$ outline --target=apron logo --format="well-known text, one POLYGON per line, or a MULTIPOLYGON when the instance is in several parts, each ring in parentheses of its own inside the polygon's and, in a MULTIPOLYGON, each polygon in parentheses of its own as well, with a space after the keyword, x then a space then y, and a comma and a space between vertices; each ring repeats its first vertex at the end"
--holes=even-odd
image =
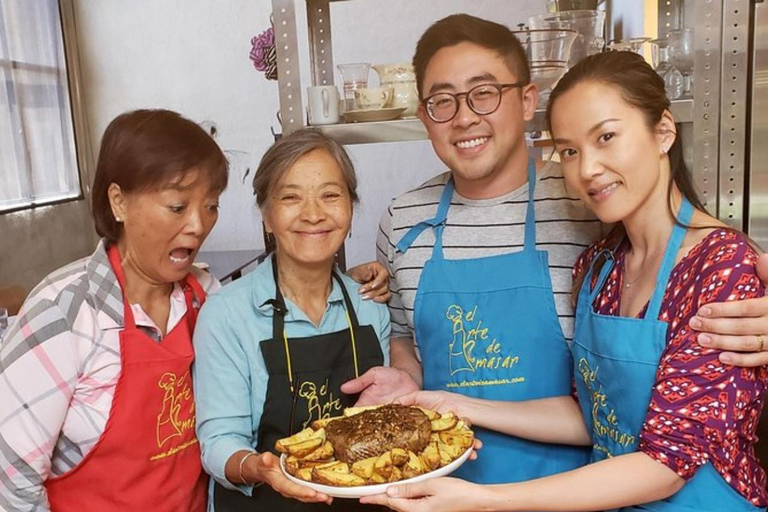
POLYGON ((342 405, 340 399, 334 396, 333 392, 329 390, 329 381, 327 378, 325 382, 318 390, 317 384, 307 380, 300 385, 298 396, 307 400, 307 406, 308 418, 303 424, 303 428, 307 428, 312 421, 331 417, 342 410, 342 405))
POLYGON ((189 372, 188 371, 180 377, 173 373, 167 372, 162 375, 158 382, 158 387, 165 391, 163 399, 161 412, 157 415, 157 445, 159 449, 171 439, 181 436, 186 432, 195 428, 195 412, 189 372))
MULTIPOLYGON (((583 357, 579 359, 578 370, 591 396, 592 404, 592 428, 596 436, 609 439, 624 447, 632 446, 635 442, 635 436, 622 431, 619 425, 619 421, 614 408, 610 406, 608 399, 598 379, 599 367, 592 369, 587 359, 583 357), (599 383, 599 388, 595 388, 599 383)), ((609 457, 614 456, 606 447, 595 443, 593 447, 596 451, 603 452, 609 457)))
POLYGON ((473 373, 478 369, 484 368, 493 370, 501 368, 508 369, 519 362, 519 356, 504 355, 501 342, 490 336, 488 327, 483 327, 482 320, 477 319, 477 306, 465 313, 459 305, 451 305, 446 312, 446 317, 452 324, 452 339, 449 345, 450 371, 452 376, 460 372, 469 372, 473 373), (475 355, 475 348, 482 352, 480 358, 475 355))

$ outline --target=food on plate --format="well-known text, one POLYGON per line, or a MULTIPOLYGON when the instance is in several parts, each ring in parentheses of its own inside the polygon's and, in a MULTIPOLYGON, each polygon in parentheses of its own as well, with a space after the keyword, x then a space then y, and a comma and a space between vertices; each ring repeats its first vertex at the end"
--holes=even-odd
POLYGON ((443 414, 423 408, 392 404, 382 406, 347 408, 342 416, 313 421, 310 427, 276 442, 276 450, 285 454, 284 465, 286 472, 301 480, 338 487, 352 487, 387 483, 415 477, 447 465, 457 459, 474 443, 474 433, 452 411, 443 414))
POLYGON ((418 408, 393 404, 366 410, 337 421, 330 422, 326 428, 327 439, 332 443, 337 459, 351 464, 359 460, 384 453, 395 448, 417 451, 423 450, 428 443, 432 431, 429 418, 418 408))

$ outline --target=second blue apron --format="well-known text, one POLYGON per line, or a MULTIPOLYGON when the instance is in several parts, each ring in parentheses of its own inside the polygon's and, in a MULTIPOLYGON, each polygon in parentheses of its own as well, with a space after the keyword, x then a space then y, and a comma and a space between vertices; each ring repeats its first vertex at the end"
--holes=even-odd
MULTIPOLYGON (((668 280, 687 229, 680 225, 674 225, 656 280, 655 288, 643 319, 602 315, 594 312, 593 304, 613 267, 611 252, 603 251, 608 260, 601 268, 595 288, 590 290, 594 265, 588 271, 579 293, 573 346, 574 368, 582 412, 593 439, 592 461, 596 461, 637 451, 640 433, 648 408, 660 358, 666 345, 668 324, 658 319, 668 280)), ((709 463, 697 470, 696 475, 676 494, 664 500, 621 509, 627 511, 690 512, 751 512, 762 510, 753 506, 728 485, 709 463)), ((677 217, 683 226, 689 223, 694 208, 685 199, 677 217)))
MULTIPOLYGON (((434 252, 422 271, 415 300, 414 322, 415 336, 421 354, 425 389, 449 391, 486 399, 516 401, 570 394, 572 379, 570 354, 558 320, 551 283, 547 253, 536 249, 535 215, 533 198, 536 179, 534 161, 529 159, 527 172, 529 188, 523 250, 515 253, 471 259, 447 260, 443 256, 442 235, 454 190, 453 180, 446 184, 435 218, 420 223, 409 230, 396 248, 404 253, 425 229, 432 228, 435 236, 434 252)), ((588 461, 588 451, 582 448, 537 443, 478 428, 476 433, 485 445, 477 461, 466 462, 455 475, 477 483, 495 483, 523 481, 579 467, 588 461)))

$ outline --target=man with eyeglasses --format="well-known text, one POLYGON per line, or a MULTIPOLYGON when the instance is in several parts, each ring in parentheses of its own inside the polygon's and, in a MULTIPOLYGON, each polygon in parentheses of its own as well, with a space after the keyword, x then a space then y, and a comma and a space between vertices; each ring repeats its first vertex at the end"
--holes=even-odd
MULTIPOLYGON (((392 321, 391 368, 375 368, 341 388, 346 393, 362 392, 360 404, 384 402, 419 388, 449 391, 491 400, 524 400, 570 394, 571 390, 571 359, 568 347, 573 329, 571 267, 582 251, 601 235, 603 225, 567 190, 558 164, 537 162, 530 157, 525 138, 525 123, 533 118, 539 95, 531 83, 526 54, 514 34, 505 26, 460 13, 437 21, 420 37, 413 60, 421 102, 419 114, 436 153, 450 170, 394 200, 381 220, 377 243, 378 257, 392 275, 390 309, 392 321)), ((474 426, 484 445, 479 458, 460 467, 456 475, 478 483, 517 482, 573 469, 588 462, 588 452, 582 448, 533 443, 474 426)), ((760 316, 768 307, 762 298, 760 316)))
MULTIPOLYGON (((570 356, 565 338, 571 335, 573 316, 569 293, 571 284, 570 269, 583 249, 601 234, 601 224, 582 205, 566 193, 557 164, 536 162, 528 156, 524 125, 533 117, 539 96, 530 81, 526 53, 507 27, 463 14, 450 16, 432 25, 420 38, 413 61, 422 102, 418 112, 437 154, 450 170, 396 199, 382 218, 377 244, 379 258, 392 274, 390 307, 393 335, 390 360, 396 369, 376 368, 342 390, 374 383, 361 395, 363 400, 387 399, 416 388, 445 390, 487 399, 522 400, 567 394, 571 391, 570 356)), ((475 427, 485 446, 477 460, 465 463, 457 474, 474 482, 493 483, 520 481, 571 469, 587 462, 587 452, 580 448, 533 443, 475 427)))

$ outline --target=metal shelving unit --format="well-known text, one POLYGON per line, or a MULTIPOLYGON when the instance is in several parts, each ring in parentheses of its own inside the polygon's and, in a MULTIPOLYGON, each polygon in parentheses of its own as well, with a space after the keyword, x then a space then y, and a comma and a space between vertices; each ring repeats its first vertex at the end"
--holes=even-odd
MULTIPOLYGON (((694 98, 672 102, 672 113, 682 125, 681 135, 689 149, 685 159, 693 170, 694 180, 709 210, 731 226, 741 229, 744 223, 744 194, 746 162, 748 58, 751 0, 658 0, 658 31, 660 37, 683 24, 682 13, 687 12, 694 35, 694 98)), ((283 131, 289 133, 305 126, 300 73, 295 0, 272 0, 275 25, 281 112, 283 131)), ((329 85, 334 83, 334 72, 331 35, 330 2, 350 0, 304 0, 306 4, 312 85, 329 85)), ((426 138, 426 133, 418 118, 381 122, 340 124, 320 127, 343 144, 377 143, 422 140, 426 138)), ((531 131, 543 130, 543 111, 537 111, 537 115, 529 125, 531 131)))

